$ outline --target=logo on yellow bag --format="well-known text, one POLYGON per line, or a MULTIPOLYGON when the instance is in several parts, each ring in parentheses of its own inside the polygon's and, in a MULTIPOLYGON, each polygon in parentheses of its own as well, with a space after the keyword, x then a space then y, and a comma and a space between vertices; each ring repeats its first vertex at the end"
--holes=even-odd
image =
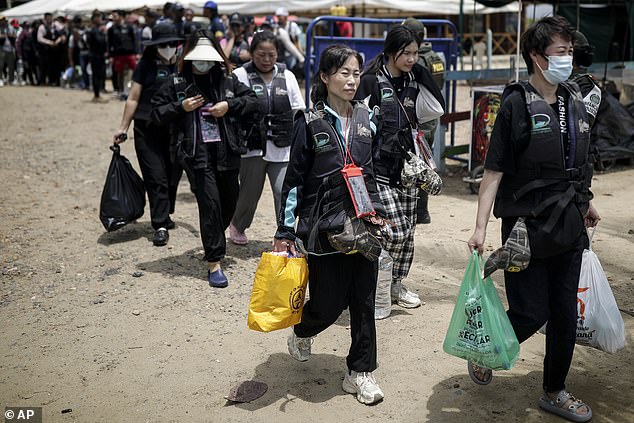
POLYGON ((304 296, 305 298, 304 292, 305 288, 303 286, 299 286, 292 289, 290 293, 289 300, 289 305, 293 312, 294 313, 300 311, 304 303, 304 296))

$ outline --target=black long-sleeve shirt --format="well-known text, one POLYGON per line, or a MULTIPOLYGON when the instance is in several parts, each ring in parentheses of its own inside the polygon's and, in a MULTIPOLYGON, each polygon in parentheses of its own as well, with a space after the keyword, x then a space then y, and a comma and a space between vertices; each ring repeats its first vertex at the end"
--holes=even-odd
POLYGON ((86 41, 90 54, 94 56, 104 56, 107 52, 107 44, 106 35, 102 29, 102 27, 92 27, 86 34, 86 41))

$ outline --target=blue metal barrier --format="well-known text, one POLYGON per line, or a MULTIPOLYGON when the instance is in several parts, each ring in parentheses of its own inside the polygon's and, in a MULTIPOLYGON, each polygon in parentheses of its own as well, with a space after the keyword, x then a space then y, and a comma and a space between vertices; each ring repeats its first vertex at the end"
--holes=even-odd
MULTIPOLYGON (((304 71, 305 77, 306 107, 310 106, 310 93, 311 77, 315 74, 319 61, 320 55, 327 46, 339 43, 344 44, 360 52, 364 58, 364 62, 367 63, 383 50, 384 38, 339 37, 334 35, 334 22, 344 22, 385 25, 388 32, 391 26, 400 24, 405 18, 397 19, 362 18, 334 16, 321 16, 316 18, 309 24, 306 34, 306 59, 304 71), (321 22, 329 22, 329 35, 314 35, 314 27, 321 22)), ((432 43, 434 51, 444 53, 447 69, 456 70, 458 54, 458 44, 456 27, 451 21, 436 19, 423 19, 419 20, 427 27, 428 34, 434 33, 435 37, 425 39, 432 43), (451 37, 442 37, 442 33, 448 33, 447 28, 452 35, 451 37)), ((448 81, 445 87, 445 93, 451 93, 447 109, 455 112, 455 81, 451 87, 448 81)))

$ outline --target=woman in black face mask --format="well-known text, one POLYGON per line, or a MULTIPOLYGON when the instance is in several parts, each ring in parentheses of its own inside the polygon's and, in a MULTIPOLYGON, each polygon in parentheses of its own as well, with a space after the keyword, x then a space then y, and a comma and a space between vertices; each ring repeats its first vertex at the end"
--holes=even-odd
POLYGON ((126 141, 129 124, 134 119, 134 133, 135 147, 150 205, 151 222, 155 231, 153 242, 155 246, 165 246, 169 238, 168 230, 174 228, 174 223, 169 216, 174 212, 177 187, 182 173, 182 167, 174 165, 170 159, 170 142, 169 131, 159 122, 151 122, 151 99, 175 69, 177 43, 183 39, 178 37, 172 24, 162 23, 154 27, 152 40, 146 41, 144 53, 133 74, 131 91, 125 105, 121 123, 112 140, 116 144, 126 141))
POLYGON ((229 224, 235 209, 238 193, 238 176, 241 154, 247 152, 236 131, 238 119, 244 119, 258 108, 258 102, 255 93, 231 75, 231 65, 215 40, 209 38, 206 31, 199 30, 190 36, 178 65, 179 73, 171 76, 161 90, 153 98, 152 119, 157 122, 174 124, 173 133, 177 160, 184 166, 195 190, 199 211, 201 236, 205 252, 204 258, 208 264, 208 280, 211 287, 226 287, 229 283, 219 263, 226 253, 226 241, 224 233, 229 224))

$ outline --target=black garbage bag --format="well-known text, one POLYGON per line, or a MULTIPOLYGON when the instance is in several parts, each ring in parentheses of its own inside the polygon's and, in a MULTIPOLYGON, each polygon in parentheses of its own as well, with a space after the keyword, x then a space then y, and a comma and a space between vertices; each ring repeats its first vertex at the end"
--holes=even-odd
POLYGON ((145 191, 143 181, 133 168, 129 160, 120 154, 120 149, 119 145, 115 144, 110 147, 113 152, 112 158, 107 175, 101 198, 99 217, 106 230, 110 233, 139 218, 143 215, 145 206, 145 191))

